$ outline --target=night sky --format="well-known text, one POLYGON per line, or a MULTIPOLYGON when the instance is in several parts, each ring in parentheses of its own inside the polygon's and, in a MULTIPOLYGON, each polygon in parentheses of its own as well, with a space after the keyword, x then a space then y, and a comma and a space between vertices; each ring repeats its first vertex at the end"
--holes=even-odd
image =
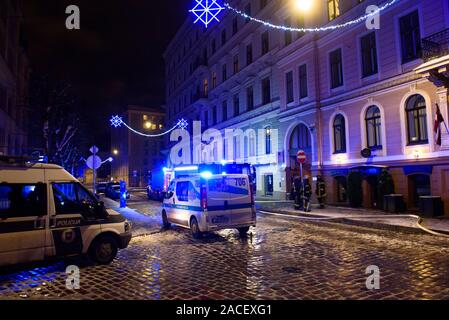
POLYGON ((191 1, 187 0, 162 1, 142 0, 24 0, 24 36, 27 41, 28 53, 33 70, 38 74, 48 74, 52 78, 66 80, 72 83, 80 99, 82 111, 90 127, 94 128, 91 142, 107 148, 109 141, 109 133, 108 118, 128 104, 136 104, 146 106, 160 106, 164 101, 164 63, 162 55, 169 42, 186 18, 191 1), (65 25, 66 16, 65 9, 70 4, 78 5, 81 12, 81 30, 66 30, 65 25))

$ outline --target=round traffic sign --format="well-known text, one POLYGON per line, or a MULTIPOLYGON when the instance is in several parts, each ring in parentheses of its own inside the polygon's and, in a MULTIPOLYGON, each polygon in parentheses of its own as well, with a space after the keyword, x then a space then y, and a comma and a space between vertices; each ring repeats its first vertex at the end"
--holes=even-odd
POLYGON ((297 154, 297 159, 300 164, 305 164, 307 159, 307 157, 305 151, 301 150, 299 150, 297 154))
POLYGON ((102 164, 102 161, 100 157, 96 156, 90 156, 86 161, 86 165, 91 169, 92 169, 96 170, 100 168, 102 164))

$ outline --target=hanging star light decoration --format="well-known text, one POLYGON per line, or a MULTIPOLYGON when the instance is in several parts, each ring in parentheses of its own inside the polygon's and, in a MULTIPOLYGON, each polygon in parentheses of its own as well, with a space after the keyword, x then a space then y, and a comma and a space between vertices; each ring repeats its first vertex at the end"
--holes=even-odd
POLYGON ((184 119, 180 119, 172 128, 162 133, 156 134, 148 134, 141 132, 138 131, 130 126, 125 122, 123 121, 122 117, 121 117, 117 115, 111 117, 110 122, 112 127, 117 128, 121 127, 122 125, 124 126, 134 133, 144 137, 154 138, 155 137, 160 137, 170 133, 171 132, 178 128, 182 130, 184 130, 188 128, 188 121, 184 119))
POLYGON ((222 10, 226 9, 216 1, 218 0, 195 0, 197 3, 193 9, 188 11, 192 13, 197 17, 194 23, 201 21, 205 26, 207 28, 211 22, 215 21, 219 22, 218 16, 222 10))
POLYGON ((110 121, 112 126, 116 128, 121 127, 121 126, 123 123, 123 121, 121 117, 117 116, 113 116, 110 121))

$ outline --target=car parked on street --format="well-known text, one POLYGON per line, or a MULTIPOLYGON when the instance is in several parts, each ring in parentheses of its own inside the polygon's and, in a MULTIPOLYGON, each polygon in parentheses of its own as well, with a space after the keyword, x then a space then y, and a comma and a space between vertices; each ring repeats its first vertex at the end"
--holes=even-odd
POLYGON ((165 196, 165 191, 158 189, 152 189, 151 186, 148 186, 147 189, 147 196, 148 200, 162 202, 165 196))
POLYGON ((107 182, 100 182, 99 184, 98 182, 96 189, 97 189, 97 193, 100 194, 105 194, 107 189, 109 185, 109 183, 107 182))
POLYGON ((88 255, 95 261, 101 264, 106 264, 112 262, 116 256, 118 249, 126 248, 131 240, 131 230, 130 223, 121 215, 115 211, 104 207, 104 203, 98 201, 96 197, 77 180, 60 166, 49 164, 33 164, 21 158, 14 158, 1 156, 0 164, 0 266, 39 261, 56 256, 88 255))
POLYGON ((213 231, 224 229, 237 229, 243 237, 247 234, 251 226, 256 226, 256 211, 253 187, 248 176, 244 174, 222 174, 214 175, 209 172, 204 172, 201 174, 195 174, 190 176, 180 177, 171 181, 164 200, 162 210, 162 222, 164 227, 168 228, 173 224, 190 229, 194 238, 200 238, 203 233, 213 231))
MULTIPOLYGON (((114 184, 107 188, 105 195, 109 198, 115 200, 119 200, 121 196, 121 189, 120 185, 114 184)), ((130 198, 130 194, 128 190, 126 192, 126 199, 129 200, 130 198)))

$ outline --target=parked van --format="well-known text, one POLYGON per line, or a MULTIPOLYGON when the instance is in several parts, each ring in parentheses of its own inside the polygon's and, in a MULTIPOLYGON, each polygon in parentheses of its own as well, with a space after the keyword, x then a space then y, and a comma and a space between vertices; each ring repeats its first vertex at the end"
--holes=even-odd
POLYGON ((76 179, 59 166, 47 164, 33 164, 18 160, 12 161, 8 158, 0 157, 0 266, 43 260, 48 257, 87 254, 95 261, 101 264, 110 263, 116 256, 118 250, 127 247, 131 239, 130 225, 123 216, 112 210, 106 209, 102 203, 76 179))
POLYGON ((169 227, 173 224, 190 229, 194 238, 200 238, 203 233, 218 230, 236 228, 242 236, 248 233, 250 226, 256 226, 256 213, 253 189, 248 176, 243 174, 232 174, 228 175, 224 174, 214 175, 207 173, 182 177, 182 176, 172 180, 167 191, 163 204, 162 213, 162 221, 165 228, 169 227))

